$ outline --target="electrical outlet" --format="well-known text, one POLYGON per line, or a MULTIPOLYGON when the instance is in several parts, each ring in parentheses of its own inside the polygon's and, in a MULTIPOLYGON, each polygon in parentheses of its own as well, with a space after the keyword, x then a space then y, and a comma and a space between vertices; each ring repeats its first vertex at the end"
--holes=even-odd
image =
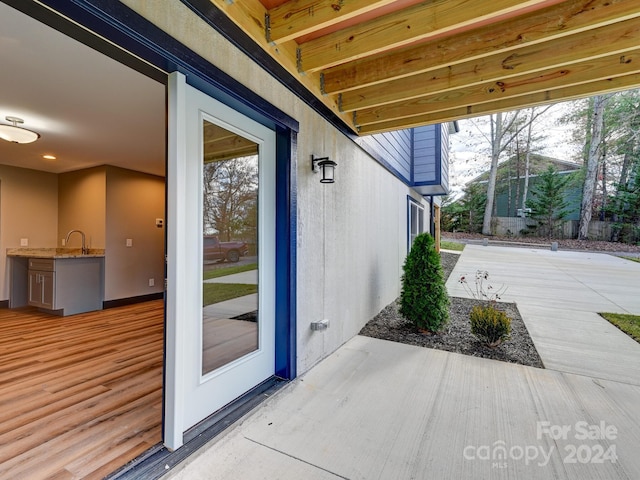
POLYGON ((151 287, 155 286, 155 282, 154 278, 149 278, 148 283, 149 287, 151 287))
POLYGON ((29 243, 28 240, 28 238, 21 238, 20 241, 20 246, 23 247, 27 247, 29 243))
POLYGON ((61 246, 64 247, 66 246, 66 240, 64 237, 61 241, 61 246))
POLYGON ((126 247, 132 247, 133 243, 133 240, 131 238, 127 238, 129 239, 126 239, 126 247))

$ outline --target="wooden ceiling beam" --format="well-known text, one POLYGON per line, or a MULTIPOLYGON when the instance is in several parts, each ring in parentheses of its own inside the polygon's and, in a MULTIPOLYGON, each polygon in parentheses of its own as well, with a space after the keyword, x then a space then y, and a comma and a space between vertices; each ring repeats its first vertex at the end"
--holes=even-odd
POLYGON ((466 28, 534 6, 548 4, 549 0, 496 0, 479 2, 467 0, 434 0, 416 5, 318 38, 299 45, 299 70, 305 72, 312 72, 402 46, 459 29, 466 28))
POLYGON ((268 11, 269 22, 268 33, 268 40, 275 43, 282 43, 296 38, 331 26, 387 5, 395 3, 395 0, 352 0, 347 2, 332 0, 293 0, 285 3, 268 11))
POLYGON ((588 29, 607 25, 623 20, 640 17, 640 10, 637 0, 570 0, 526 15, 433 41, 333 67, 323 71, 323 86, 325 93, 332 94, 385 82, 391 79, 404 77, 473 60, 502 51, 514 50, 524 46, 563 37, 588 29))
MULTIPOLYGON (((588 85, 603 80, 640 73, 640 47, 623 55, 612 55, 560 68, 549 69, 532 74, 514 77, 504 81, 495 81, 434 95, 429 95, 419 98, 369 109, 357 110, 355 122, 357 126, 362 126, 417 116, 425 112, 437 112, 473 105, 496 102, 506 98, 515 98, 572 86, 578 90, 583 87, 583 96, 593 92, 588 85)), ((522 103, 527 103, 526 99, 521 98, 522 103)))
POLYGON ((288 0, 267 11, 267 0, 210 0, 318 99, 350 128, 363 134, 404 128, 531 105, 553 102, 615 90, 637 87, 640 59, 640 0, 430 0, 409 4, 410 0, 288 0), (269 42, 266 33, 268 28, 274 33, 274 42, 269 42), (295 41, 302 36, 312 39, 298 45, 295 41), (319 37, 322 28, 334 32, 319 37), (266 18, 277 21, 269 27, 266 18))
POLYGON ((392 81, 342 93, 340 105, 342 110, 346 112, 388 104, 401 100, 421 97, 427 93, 431 95, 487 82, 500 80, 505 81, 511 77, 563 66, 613 54, 620 54, 638 47, 640 35, 640 17, 592 30, 584 31, 568 37, 558 38, 548 42, 530 45, 515 51, 503 52, 487 57, 392 81))
POLYGON ((355 129, 350 117, 340 111, 334 98, 323 94, 320 90, 320 77, 319 73, 304 75, 299 75, 297 65, 297 54, 295 42, 288 42, 281 45, 273 45, 266 41, 265 15, 267 11, 259 0, 243 0, 230 3, 226 0, 210 0, 213 4, 245 32, 261 48, 279 63, 322 103, 326 106, 350 128, 355 129))
POLYGON ((598 94, 610 93, 635 88, 640 84, 640 73, 630 75, 601 80, 585 85, 570 86, 548 91, 543 91, 522 97, 512 97, 492 102, 475 105, 461 106, 446 110, 426 113, 414 116, 362 126, 359 130, 360 135, 367 135, 432 124, 447 122, 486 115, 502 111, 508 111, 555 103, 583 98, 598 94))

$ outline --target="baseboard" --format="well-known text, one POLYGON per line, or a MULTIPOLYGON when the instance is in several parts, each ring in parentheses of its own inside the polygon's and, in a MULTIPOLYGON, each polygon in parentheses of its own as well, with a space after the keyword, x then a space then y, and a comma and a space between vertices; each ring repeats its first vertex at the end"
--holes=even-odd
POLYGON ((3 300, 5 301, 0 301, 0 309, 8 309, 9 307, 9 300, 3 300))
POLYGON ((113 308, 118 307, 130 305, 155 300, 164 299, 164 292, 158 292, 156 293, 150 294, 132 297, 118 299, 106 301, 103 301, 103 309, 113 308))

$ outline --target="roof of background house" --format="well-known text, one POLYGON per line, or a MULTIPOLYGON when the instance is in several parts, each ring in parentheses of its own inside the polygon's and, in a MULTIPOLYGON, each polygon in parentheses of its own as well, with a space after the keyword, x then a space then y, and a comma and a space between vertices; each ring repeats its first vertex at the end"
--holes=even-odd
MULTIPOLYGON (((554 166, 558 172, 569 172, 579 170, 582 166, 577 163, 537 154, 531 154, 530 161, 529 176, 535 176, 543 172, 550 166, 554 166)), ((518 166, 518 156, 513 156, 498 164, 498 182, 507 178, 524 177, 525 162, 521 156, 518 166)), ((489 177, 489 169, 466 183, 468 184, 487 182, 489 177)))

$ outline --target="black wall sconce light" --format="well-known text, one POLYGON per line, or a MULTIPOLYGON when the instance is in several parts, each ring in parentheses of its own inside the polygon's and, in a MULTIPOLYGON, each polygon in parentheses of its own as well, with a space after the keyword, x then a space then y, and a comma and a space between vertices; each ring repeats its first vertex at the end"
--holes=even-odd
POLYGON ((315 173, 322 172, 322 177, 320 181, 322 183, 335 183, 334 171, 337 163, 331 160, 327 157, 315 158, 312 154, 312 171, 315 173))

